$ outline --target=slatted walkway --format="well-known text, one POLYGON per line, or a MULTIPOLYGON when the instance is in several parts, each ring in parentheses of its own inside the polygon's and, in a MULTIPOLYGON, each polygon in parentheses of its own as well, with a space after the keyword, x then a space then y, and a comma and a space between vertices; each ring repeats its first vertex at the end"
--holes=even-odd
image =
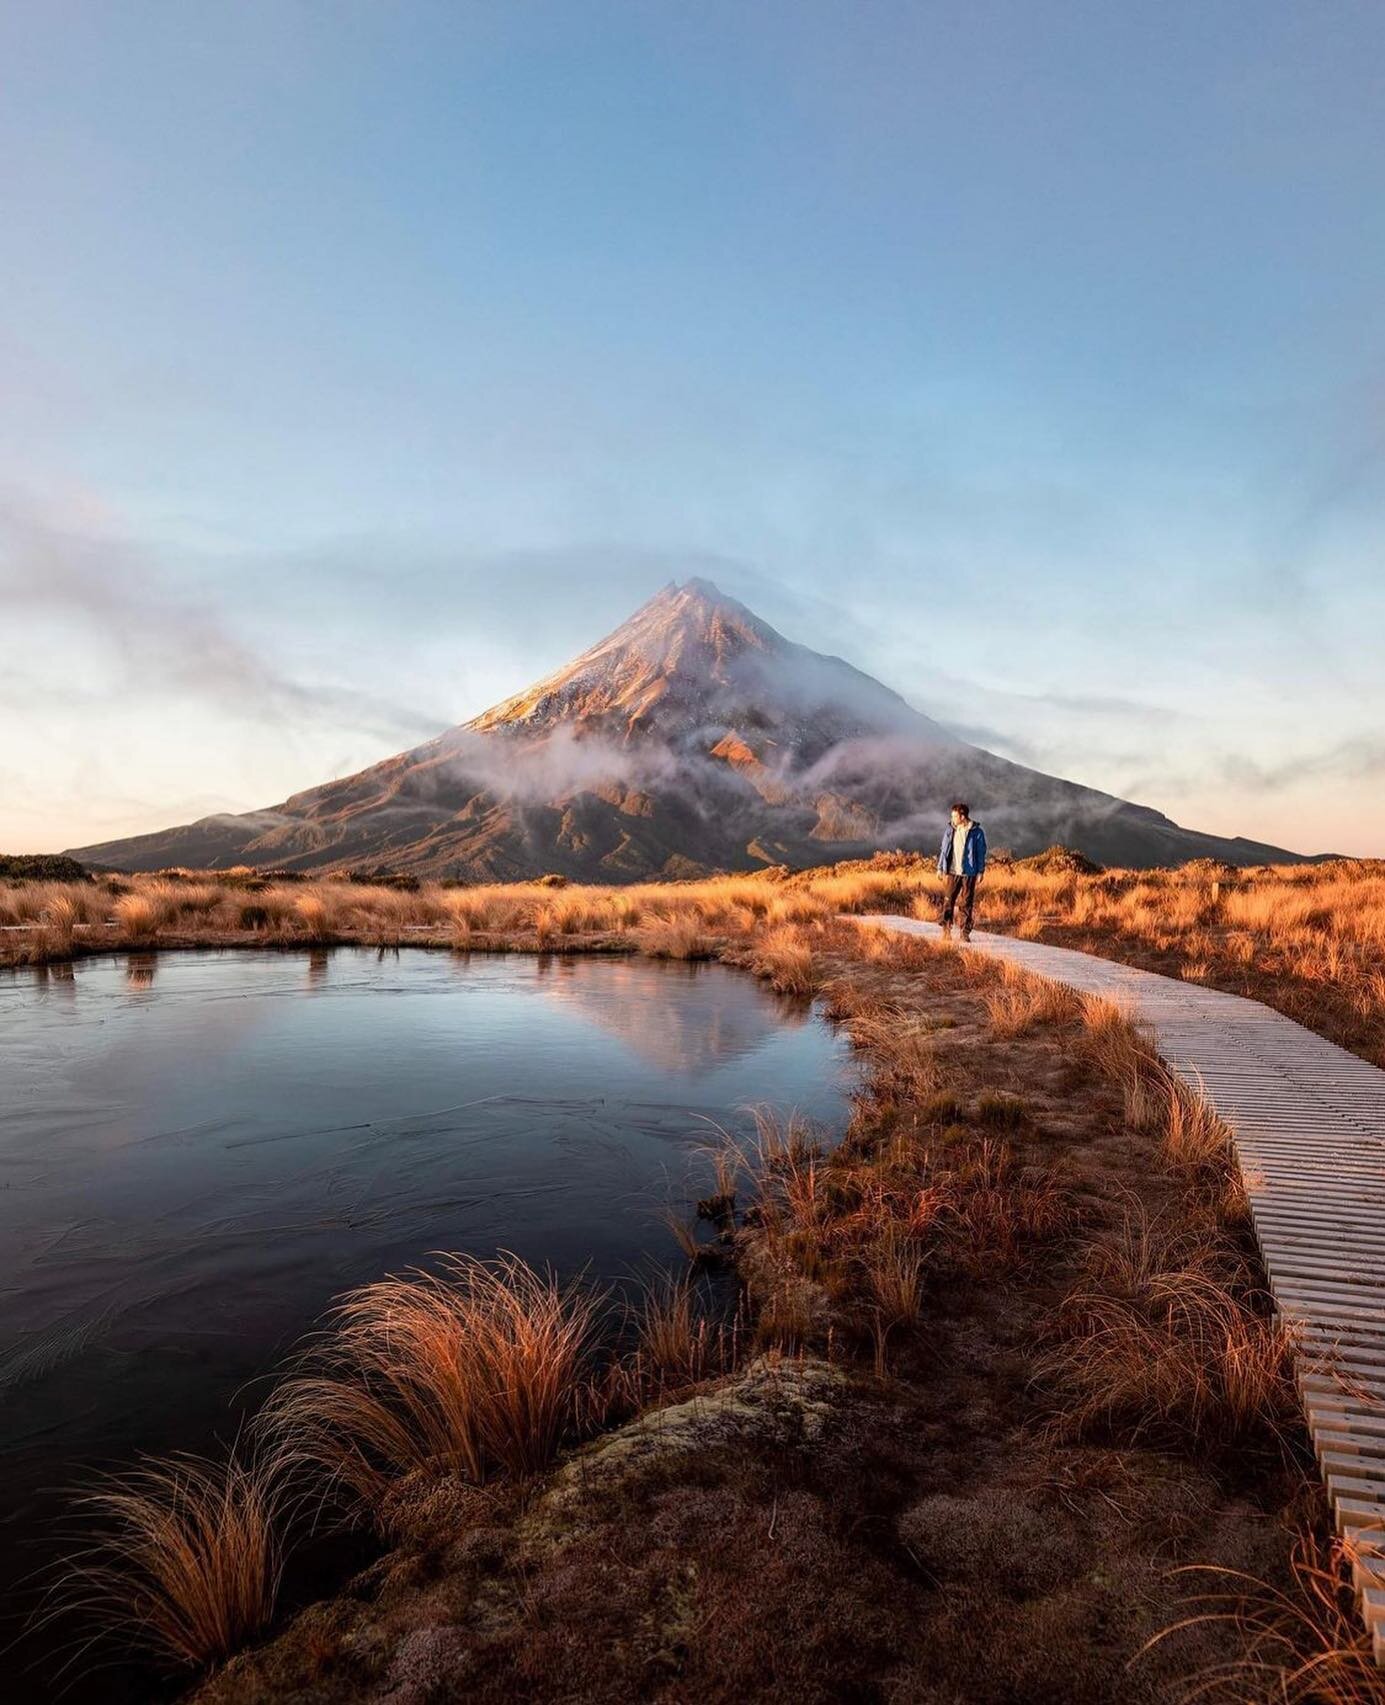
MULTIPOLYGON (((1164 1060, 1211 1102, 1233 1131, 1262 1256, 1277 1307, 1301 1334, 1298 1380, 1319 1461, 1340 1528, 1356 1556, 1356 1577, 1377 1660, 1385 1665, 1385 1073, 1260 1003, 1054 946, 976 931, 970 949, 1125 1004, 1151 1033, 1164 1060)), ((871 915, 857 921, 914 935, 938 937, 938 925, 900 917, 871 915)))

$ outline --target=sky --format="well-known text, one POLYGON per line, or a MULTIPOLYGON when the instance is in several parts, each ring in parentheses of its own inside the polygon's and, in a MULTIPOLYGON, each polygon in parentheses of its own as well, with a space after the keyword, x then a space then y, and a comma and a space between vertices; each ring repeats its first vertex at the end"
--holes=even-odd
POLYGON ((1160 808, 1188 826, 1304 849, 1385 855, 1385 15, 1377 0, 905 3, 309 0, 0 1, 0 851, 52 850, 277 801, 473 716, 590 644, 669 580, 704 575, 796 640, 846 657, 993 751, 1160 808))

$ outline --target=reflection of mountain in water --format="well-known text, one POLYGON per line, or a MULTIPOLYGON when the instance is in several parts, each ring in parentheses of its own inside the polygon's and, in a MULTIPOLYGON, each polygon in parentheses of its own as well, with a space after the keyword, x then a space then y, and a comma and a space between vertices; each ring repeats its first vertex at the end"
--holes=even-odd
MULTIPOLYGON (((501 1249, 598 1286, 626 1283, 649 1263, 682 1267, 663 1209, 705 1195, 710 1124, 735 1128, 748 1100, 800 1107, 835 1132, 846 1124, 838 1037, 729 969, 586 957, 557 960, 345 949, 311 955, 186 953, 146 962, 107 956, 0 979, 0 1451, 0 1535, 41 1541, 61 1511, 57 1489, 148 1452, 220 1449, 266 1391, 262 1378, 341 1291, 449 1248, 488 1257, 501 1249)), ((89 1688, 37 1682, 22 1697, 133 1705, 164 1695, 153 1683, 119 1696, 104 1674, 89 1688)), ((15 1635, 18 1584, 49 1561, 27 1544, 0 1545, 0 1591, 15 1635)))
POLYGON ((662 1070, 692 1077, 754 1052, 775 1033, 803 1024, 807 1014, 803 1005, 778 997, 748 977, 707 976, 705 967, 695 964, 666 964, 662 974, 682 981, 678 1000, 648 1003, 650 961, 607 961, 600 976, 581 975, 582 967, 572 958, 556 956, 545 963, 535 986, 555 1001, 569 1004, 581 1017, 617 1037, 643 1061, 662 1070))

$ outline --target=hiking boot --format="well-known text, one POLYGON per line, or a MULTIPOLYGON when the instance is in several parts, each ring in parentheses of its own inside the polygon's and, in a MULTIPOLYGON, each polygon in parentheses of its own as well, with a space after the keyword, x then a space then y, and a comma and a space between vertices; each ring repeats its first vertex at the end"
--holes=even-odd
POLYGON ((965 943, 971 940, 972 930, 968 927, 964 927, 960 933, 960 940, 965 943))

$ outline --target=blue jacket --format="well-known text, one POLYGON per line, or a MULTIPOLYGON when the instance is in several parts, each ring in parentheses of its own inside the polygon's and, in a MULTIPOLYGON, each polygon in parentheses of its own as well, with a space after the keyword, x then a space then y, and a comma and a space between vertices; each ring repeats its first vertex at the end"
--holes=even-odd
MULTIPOLYGON (((984 831, 979 824, 972 822, 969 827, 963 852, 962 875, 979 877, 985 870, 987 847, 984 831)), ((952 869, 952 846, 954 831, 953 825, 949 823, 944 830, 939 854, 938 869, 941 874, 950 874, 952 869)))

